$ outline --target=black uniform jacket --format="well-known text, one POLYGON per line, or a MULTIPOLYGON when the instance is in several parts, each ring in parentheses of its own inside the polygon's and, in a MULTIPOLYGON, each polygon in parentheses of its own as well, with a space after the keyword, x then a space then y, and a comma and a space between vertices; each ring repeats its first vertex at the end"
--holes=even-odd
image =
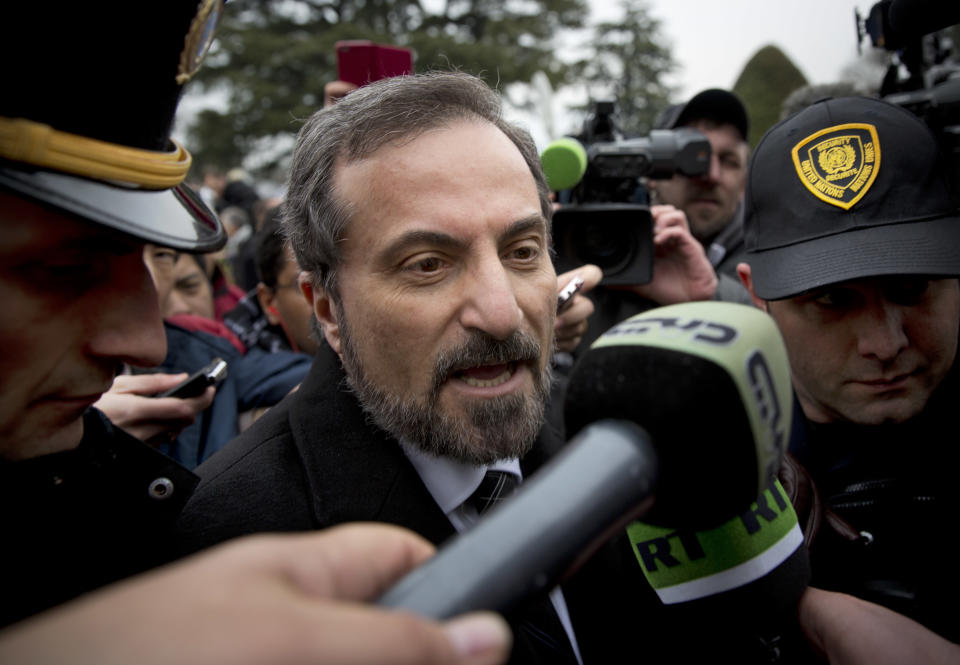
POLYGON ((191 472, 110 423, 102 413, 91 408, 84 414, 84 436, 76 449, 0 465, 0 574, 2 581, 0 625, 6 625, 114 581, 142 571, 171 558, 173 522, 199 480, 191 472))

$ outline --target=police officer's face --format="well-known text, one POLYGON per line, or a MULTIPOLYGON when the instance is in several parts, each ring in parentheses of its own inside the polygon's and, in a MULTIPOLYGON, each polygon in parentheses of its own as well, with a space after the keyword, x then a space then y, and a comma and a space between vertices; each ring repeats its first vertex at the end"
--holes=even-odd
POLYGON ((124 362, 139 365, 156 365, 164 359, 166 346, 154 285, 143 261, 143 244, 131 238, 31 202, 11 194, 0 192, 0 300, 6 309, 0 325, 0 457, 8 459, 27 458, 77 446, 82 434, 81 414, 107 390, 124 362))
POLYGON ((650 182, 650 187, 656 191, 658 203, 672 205, 686 213, 692 234, 702 242, 710 240, 730 223, 744 192, 748 159, 748 146, 733 126, 728 124, 717 126, 702 121, 690 125, 707 137, 711 145, 711 159, 709 171, 702 176, 692 177, 677 175, 668 180, 650 182))
POLYGON ((796 391, 806 416, 816 422, 846 421, 861 424, 902 422, 920 413, 931 395, 949 371, 955 358, 960 324, 960 288, 956 279, 930 279, 908 276, 856 280, 829 286, 799 297, 766 303, 767 309, 776 321, 785 339, 796 391))

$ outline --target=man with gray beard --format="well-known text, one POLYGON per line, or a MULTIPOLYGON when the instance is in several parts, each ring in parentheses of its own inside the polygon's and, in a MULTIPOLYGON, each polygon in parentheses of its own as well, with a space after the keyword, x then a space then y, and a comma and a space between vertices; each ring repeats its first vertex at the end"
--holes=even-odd
MULTIPOLYGON (((284 209, 284 225, 301 268, 300 287, 316 316, 325 342, 301 387, 197 471, 202 481, 180 520, 184 551, 191 551, 246 533, 311 530, 351 521, 379 521, 405 526, 437 544, 470 527, 485 508, 474 496, 491 503, 485 484, 497 473, 499 484, 515 484, 534 471, 561 442, 544 422, 554 341, 581 335, 590 303, 579 295, 573 309, 557 316, 557 292, 571 277, 556 275, 550 257, 551 202, 534 143, 526 132, 501 119, 499 97, 480 80, 464 74, 436 73, 388 79, 365 86, 313 115, 299 132, 284 209)), ((507 617, 514 631, 513 663, 579 663, 578 642, 560 589, 507 617)), ((599 270, 589 265, 578 270, 589 288, 600 280, 599 270)))

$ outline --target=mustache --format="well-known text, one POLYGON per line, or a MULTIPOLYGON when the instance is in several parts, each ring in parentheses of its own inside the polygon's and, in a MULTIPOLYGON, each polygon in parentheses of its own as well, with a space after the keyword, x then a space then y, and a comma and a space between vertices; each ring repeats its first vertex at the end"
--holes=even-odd
POLYGON ((484 332, 475 330, 470 332, 470 337, 457 347, 443 351, 438 355, 434 370, 434 390, 438 390, 444 381, 454 372, 472 367, 483 365, 504 364, 512 362, 524 362, 536 364, 540 360, 542 353, 542 346, 534 337, 518 330, 505 340, 499 340, 484 332))

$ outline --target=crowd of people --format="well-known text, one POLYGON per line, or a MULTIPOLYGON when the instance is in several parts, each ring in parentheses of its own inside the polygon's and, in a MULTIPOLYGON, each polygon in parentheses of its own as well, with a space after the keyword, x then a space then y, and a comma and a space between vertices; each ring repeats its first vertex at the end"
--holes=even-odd
POLYGON ((932 132, 912 113, 881 100, 846 95, 806 104, 769 130, 749 154, 747 113, 735 94, 712 88, 665 112, 659 126, 696 128, 713 150, 707 173, 652 182, 655 256, 652 282, 613 288, 592 264, 558 275, 550 255, 553 200, 531 135, 503 117, 499 94, 477 77, 449 71, 390 78, 358 87, 333 84, 299 132, 283 201, 261 199, 241 174, 205 173, 200 195, 184 185, 192 159, 169 135, 182 87, 199 67, 223 7, 219 0, 166 2, 149 31, 134 30, 135 17, 108 4, 64 6, 52 17, 37 5, 10 9, 18 29, 0 47, 10 60, 43 43, 71 52, 70 62, 33 59, 13 72, 0 106, 0 291, 9 307, 0 328, 0 490, 5 538, 0 663, 605 663, 625 657, 753 661, 752 628, 721 637, 712 626, 676 625, 642 578, 628 539, 613 534, 581 566, 545 593, 524 593, 506 610, 432 619, 377 606, 377 597, 541 471, 566 445, 560 351, 578 357, 613 324, 661 305, 708 299, 767 312, 786 344, 795 401, 786 454, 810 563, 811 577, 781 642, 763 644, 763 663, 949 663, 960 659, 954 598, 960 590, 945 532, 960 498, 950 475, 957 452, 948 439, 960 333, 960 207, 932 132), (226 361, 226 378, 187 397, 158 397, 216 358, 226 361), (584 286, 559 312, 557 294, 576 277, 584 286), (113 62, 111 77, 92 64, 113 62))

